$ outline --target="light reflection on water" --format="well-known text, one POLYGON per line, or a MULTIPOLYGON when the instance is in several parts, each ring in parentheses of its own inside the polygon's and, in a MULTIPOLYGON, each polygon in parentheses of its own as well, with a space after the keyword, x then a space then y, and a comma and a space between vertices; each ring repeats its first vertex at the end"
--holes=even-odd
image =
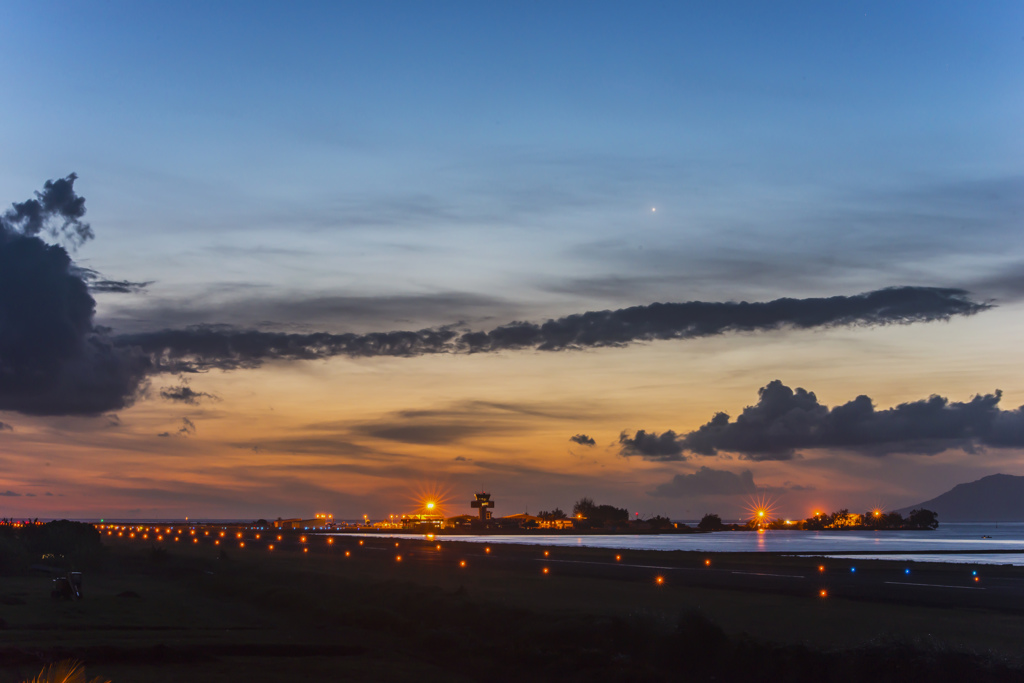
MULTIPOLYGON (((769 552, 836 555, 851 552, 896 553, 914 551, 957 551, 979 556, 989 551, 1024 551, 1024 523, 947 523, 932 531, 803 531, 769 530, 764 533, 748 532, 720 532, 704 534, 584 535, 438 535, 440 540, 558 546, 577 546, 615 549, 704 551, 709 552, 769 552)), ((991 562, 1010 564, 1024 563, 1024 556, 991 554, 991 562)), ((420 534, 392 534, 399 538, 421 538, 420 534)), ((938 553, 933 561, 955 561, 938 553)))

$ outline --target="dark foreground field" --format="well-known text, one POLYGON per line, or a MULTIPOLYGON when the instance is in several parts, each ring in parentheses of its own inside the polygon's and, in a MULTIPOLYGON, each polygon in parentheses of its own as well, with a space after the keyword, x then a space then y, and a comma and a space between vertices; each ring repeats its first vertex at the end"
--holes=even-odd
POLYGON ((986 569, 985 584, 1007 586, 1005 601, 983 590, 955 589, 959 581, 967 587, 969 570, 914 566, 913 583, 950 586, 948 601, 927 587, 897 586, 902 565, 858 562, 859 584, 850 579, 849 564, 808 559, 674 553, 624 552, 584 549, 493 546, 447 541, 440 543, 373 539, 309 537, 303 544, 296 535, 276 544, 222 545, 113 540, 105 560, 84 576, 84 600, 51 600, 49 578, 43 575, 0 578, 0 683, 31 679, 45 662, 69 656, 86 662, 88 677, 102 676, 116 683, 327 680, 332 681, 663 681, 983 681, 1024 680, 1021 660, 1024 622, 1012 589, 1024 575, 1014 568, 986 569))

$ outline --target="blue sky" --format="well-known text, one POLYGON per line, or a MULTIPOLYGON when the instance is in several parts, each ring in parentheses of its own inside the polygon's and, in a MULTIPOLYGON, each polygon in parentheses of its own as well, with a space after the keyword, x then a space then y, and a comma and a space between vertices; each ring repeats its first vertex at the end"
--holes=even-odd
MULTIPOLYGON (((152 283, 135 294, 98 294, 98 322, 126 333, 207 323, 273 330, 364 332, 464 323, 475 328, 662 301, 768 300, 856 293, 896 285, 962 287, 1001 308, 974 319, 964 337, 1002 338, 1024 291, 1024 241, 1019 230, 1024 202, 1023 6, 1019 3, 404 3, 8 3, 1 6, 0 78, 8 98, 0 113, 0 198, 21 202, 47 180, 75 172, 97 236, 73 257, 110 278, 152 283)), ((1000 376, 995 358, 1015 359, 1011 338, 954 380, 929 385, 928 359, 901 366, 899 357, 936 336, 927 326, 898 343, 889 331, 837 343, 830 361, 819 338, 797 336, 786 342, 847 373, 811 372, 844 403, 851 383, 883 402, 991 390, 1000 376), (892 364, 906 369, 902 391, 893 389, 892 364)), ((669 418, 678 396, 662 386, 657 363, 629 355, 594 358, 594 375, 607 363, 657 389, 638 407, 636 394, 606 388, 608 434, 658 414, 658 429, 696 427, 718 408, 736 414, 788 363, 740 344, 717 380, 750 374, 727 392, 669 418)), ((150 397, 119 414, 134 448, 147 452, 156 421, 186 418, 150 397)), ((410 406, 397 388, 377 406, 382 413, 479 398, 467 387, 424 393, 410 406)), ((943 367, 974 357, 966 342, 954 341, 928 358, 943 367)), ((217 421, 243 420, 231 407, 263 399, 256 385, 218 407, 217 421)), ((609 487, 607 495, 642 501, 654 484, 641 476, 633 489, 609 487)), ((1012 406, 1024 401, 1024 386, 1001 382, 1012 406)), ((381 364, 372 372, 401 379, 408 368, 381 364)), ((934 480, 937 487, 974 472, 962 467, 934 480)), ((237 380, 204 374, 195 386, 237 380)), ((548 391, 545 375, 521 395, 548 391)), ((693 359, 682 359, 678 371, 696 376, 693 359)), ((754 471, 781 484, 786 474, 754 471)), ((305 372, 292 365, 287 385, 305 372)))

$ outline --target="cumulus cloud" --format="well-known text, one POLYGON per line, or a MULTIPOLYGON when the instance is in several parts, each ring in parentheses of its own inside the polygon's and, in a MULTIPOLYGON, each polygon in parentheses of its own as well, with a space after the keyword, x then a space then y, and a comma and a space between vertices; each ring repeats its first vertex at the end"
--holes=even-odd
POLYGON ((649 433, 644 430, 638 430, 634 436, 630 437, 627 432, 622 432, 619 437, 620 449, 621 454, 625 456, 640 456, 647 460, 670 461, 679 461, 687 459, 683 456, 684 447, 673 430, 669 430, 659 435, 653 432, 649 433))
POLYGON ((595 446, 596 442, 593 438, 585 434, 580 433, 570 437, 569 441, 585 446, 595 446))
POLYGON ((0 493, 0 496, 7 497, 20 497, 21 495, 22 494, 18 493, 8 490, 7 491, 0 493))
POLYGON ((722 452, 736 453, 749 460, 789 460, 801 449, 828 448, 879 456, 897 452, 931 455, 952 449, 972 452, 981 447, 1024 447, 1024 407, 1002 411, 998 406, 1002 392, 975 396, 968 402, 952 402, 938 395, 878 411, 868 396, 862 395, 844 404, 830 408, 818 402, 814 393, 801 388, 793 389, 776 380, 759 390, 759 400, 755 405, 746 407, 734 421, 723 411, 694 431, 679 435, 669 431, 659 435, 640 432, 631 440, 625 433, 620 439, 623 455, 636 455, 655 460, 679 460, 685 451, 709 457, 722 452), (659 450, 654 452, 635 447, 637 440, 646 443, 657 442, 659 450), (679 456, 668 456, 677 448, 679 456))
POLYGON ((757 491, 751 470, 744 470, 738 474, 725 470, 718 470, 702 466, 698 471, 691 474, 685 474, 675 475, 670 482, 660 485, 650 494, 655 496, 668 497, 733 495, 752 494, 757 491))
POLYGON ((76 245, 92 238, 92 229, 81 219, 85 212, 84 199, 74 193, 75 175, 46 183, 36 198, 15 205, 0 217, 0 409, 38 415, 97 414, 129 405, 138 394, 150 365, 148 358, 134 349, 113 345, 103 330, 93 325, 95 303, 84 280, 77 274, 65 247, 45 243, 38 235, 48 235, 76 245))
POLYGON ((84 198, 76 194, 73 185, 78 176, 73 173, 65 178, 45 181, 43 192, 35 192, 36 198, 13 204, 0 218, 0 222, 5 230, 29 237, 35 237, 42 233, 56 239, 61 239, 73 247, 77 246, 93 238, 94 234, 89 224, 81 220, 86 212, 84 198))
POLYGON ((964 290, 926 287, 894 287, 851 296, 799 299, 786 298, 760 303, 713 302, 659 303, 609 311, 590 311, 540 323, 515 322, 486 331, 458 331, 452 326, 419 330, 353 334, 261 332, 214 325, 120 335, 117 343, 145 350, 162 370, 177 372, 253 367, 270 360, 304 360, 343 356, 356 357, 389 356, 408 357, 440 353, 477 353, 516 350, 558 351, 622 346, 645 341, 690 339, 732 332, 764 332, 786 329, 903 324, 941 320, 985 311, 990 305, 972 301, 964 290))

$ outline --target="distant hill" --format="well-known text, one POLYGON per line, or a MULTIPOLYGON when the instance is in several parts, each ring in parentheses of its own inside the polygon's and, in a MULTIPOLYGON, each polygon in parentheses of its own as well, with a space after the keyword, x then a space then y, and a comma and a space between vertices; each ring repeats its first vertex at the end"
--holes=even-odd
POLYGON ((1024 522, 1024 476, 1016 476, 1004 474, 995 474, 973 482, 960 484, 948 491, 930 500, 897 511, 905 515, 913 509, 924 508, 937 512, 940 523, 945 522, 1009 522, 1013 521, 1024 522))

